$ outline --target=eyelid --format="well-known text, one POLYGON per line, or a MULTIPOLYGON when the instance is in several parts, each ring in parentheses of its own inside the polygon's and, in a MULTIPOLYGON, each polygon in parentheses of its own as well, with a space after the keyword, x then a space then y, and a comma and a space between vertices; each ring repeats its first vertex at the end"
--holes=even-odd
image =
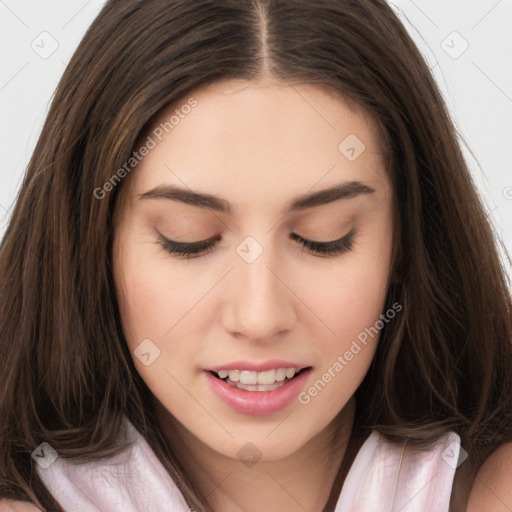
POLYGON ((200 254, 201 249, 206 249, 213 244, 214 245, 221 240, 221 235, 216 235, 208 239, 195 242, 181 242, 169 239, 163 235, 157 230, 158 237, 159 239, 159 243, 165 247, 169 252, 171 252, 169 248, 172 248, 172 252, 179 254, 187 254, 191 252, 196 252, 200 254))
MULTIPOLYGON (((289 234, 291 238, 298 241, 302 244, 304 253, 304 247, 310 249, 311 253, 318 256, 329 257, 340 255, 351 250, 354 236, 358 233, 354 226, 347 234, 336 240, 326 242, 322 242, 305 239, 294 233, 289 234)), ((160 245, 162 245, 167 252, 188 258, 193 257, 199 257, 205 255, 211 251, 221 239, 221 235, 217 235, 208 239, 196 242, 180 242, 173 240, 167 238, 157 230, 160 245)))
POLYGON ((352 228, 350 231, 338 239, 326 241, 319 241, 307 239, 295 233, 291 233, 291 237, 305 242, 327 246, 335 244, 354 236, 356 232, 355 228, 352 228))
POLYGON ((353 239, 358 232, 354 226, 348 233, 336 240, 325 242, 321 242, 309 240, 292 233, 291 237, 301 242, 303 246, 308 248, 317 255, 325 257, 340 255, 352 249, 353 239))

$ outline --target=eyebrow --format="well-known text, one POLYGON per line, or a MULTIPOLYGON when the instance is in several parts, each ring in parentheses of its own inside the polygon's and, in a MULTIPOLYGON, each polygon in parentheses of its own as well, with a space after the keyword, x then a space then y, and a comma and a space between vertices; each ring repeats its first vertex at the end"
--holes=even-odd
MULTIPOLYGON (((343 183, 320 191, 300 196, 294 199, 285 209, 285 213, 300 211, 310 208, 326 204, 343 199, 350 199, 362 195, 373 194, 376 190, 359 181, 353 181, 343 183)), ((141 199, 164 199, 178 201, 190 205, 202 208, 215 210, 214 211, 231 215, 233 211, 229 202, 216 196, 197 192, 172 185, 162 185, 138 195, 141 199)))

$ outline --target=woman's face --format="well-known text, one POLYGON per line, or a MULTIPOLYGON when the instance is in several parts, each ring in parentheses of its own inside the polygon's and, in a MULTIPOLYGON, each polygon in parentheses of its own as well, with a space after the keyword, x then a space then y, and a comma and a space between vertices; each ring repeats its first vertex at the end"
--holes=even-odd
POLYGON ((114 276, 126 339, 136 367, 159 404, 177 420, 187 433, 217 452, 234 459, 249 440, 265 460, 287 457, 323 431, 347 403, 365 376, 373 357, 382 324, 391 263, 393 234, 392 191, 385 170, 378 136, 374 126, 336 97, 310 85, 226 81, 202 90, 162 113, 145 142, 147 154, 124 183, 114 233, 114 276), (168 251, 173 245, 165 239, 184 244, 217 239, 216 245, 189 258, 168 251), (323 243, 341 239, 337 253, 323 254, 301 244, 302 239, 323 243), (307 368, 290 380, 281 368, 307 368), (338 192, 320 193, 338 186, 338 192), (254 380, 264 387, 256 391, 254 380))

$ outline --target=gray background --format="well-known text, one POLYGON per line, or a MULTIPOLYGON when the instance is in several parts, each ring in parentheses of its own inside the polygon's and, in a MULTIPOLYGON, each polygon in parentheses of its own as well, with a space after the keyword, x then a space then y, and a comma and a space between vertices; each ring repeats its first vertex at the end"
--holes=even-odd
MULTIPOLYGON (((428 61, 441 88, 459 131, 467 159, 496 231, 502 237, 508 251, 512 253, 512 21, 512 0, 392 0, 392 4, 428 61)), ((0 152, 2 159, 0 174, 0 238, 4 232, 11 208, 41 128, 56 86, 70 58, 87 28, 104 4, 104 0, 0 0, 0 152)))

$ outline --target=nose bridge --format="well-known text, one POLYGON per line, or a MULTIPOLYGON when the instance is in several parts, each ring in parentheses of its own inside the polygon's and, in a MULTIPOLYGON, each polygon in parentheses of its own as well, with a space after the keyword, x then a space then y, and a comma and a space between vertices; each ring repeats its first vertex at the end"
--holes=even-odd
POLYGON ((276 300, 276 294, 280 294, 279 283, 274 272, 269 269, 276 266, 272 264, 272 259, 269 254, 261 256, 251 264, 243 263, 239 264, 238 278, 241 282, 241 286, 238 292, 241 298, 245 297, 251 301, 253 305, 265 306, 270 307, 272 302, 276 300))
POLYGON ((279 275, 282 267, 278 263, 277 252, 268 246, 265 247, 252 237, 248 237, 236 248, 238 254, 232 278, 228 299, 231 312, 228 328, 252 338, 267 338, 280 331, 290 328, 293 317, 292 295, 283 282, 287 279, 279 275))

